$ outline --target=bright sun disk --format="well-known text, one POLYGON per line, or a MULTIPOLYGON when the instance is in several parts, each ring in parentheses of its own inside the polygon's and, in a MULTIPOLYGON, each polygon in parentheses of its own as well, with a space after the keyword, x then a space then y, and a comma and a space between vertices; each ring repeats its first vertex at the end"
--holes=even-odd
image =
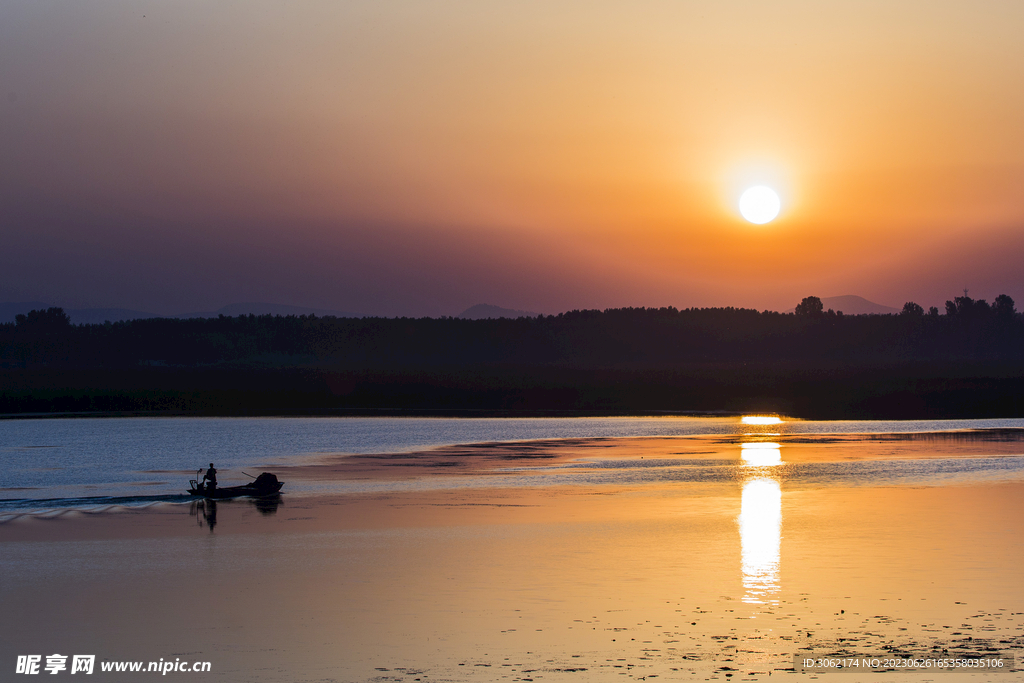
POLYGON ((740 198, 739 207, 740 212, 747 221, 757 224, 766 224, 778 216, 781 207, 781 203, 778 194, 770 188, 765 186, 755 186, 746 190, 740 198))

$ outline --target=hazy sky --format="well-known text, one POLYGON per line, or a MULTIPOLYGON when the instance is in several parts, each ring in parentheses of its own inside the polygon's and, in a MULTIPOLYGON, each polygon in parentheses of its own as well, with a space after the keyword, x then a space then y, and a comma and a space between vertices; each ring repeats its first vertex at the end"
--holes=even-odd
POLYGON ((806 295, 857 294, 896 308, 908 300, 938 306, 967 287, 976 299, 1008 293, 1024 306, 1024 2, 1011 1, 700 2, 428 1, 0 0, 0 301, 42 300, 72 307, 125 307, 163 313, 213 309, 237 301, 263 301, 386 315, 450 315, 482 302, 542 312, 624 306, 738 306, 786 309, 806 295), (781 217, 761 227, 744 222, 736 208, 740 191, 753 184, 770 184, 783 198, 781 217))

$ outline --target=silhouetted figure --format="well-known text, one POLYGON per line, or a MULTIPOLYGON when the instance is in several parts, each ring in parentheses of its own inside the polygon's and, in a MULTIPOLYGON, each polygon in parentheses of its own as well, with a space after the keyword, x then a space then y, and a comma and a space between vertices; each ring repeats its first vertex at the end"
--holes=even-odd
POLYGON ((217 471, 214 467, 214 465, 211 461, 209 468, 203 477, 203 481, 206 486, 206 491, 213 491, 217 485, 217 481, 216 477, 217 471))

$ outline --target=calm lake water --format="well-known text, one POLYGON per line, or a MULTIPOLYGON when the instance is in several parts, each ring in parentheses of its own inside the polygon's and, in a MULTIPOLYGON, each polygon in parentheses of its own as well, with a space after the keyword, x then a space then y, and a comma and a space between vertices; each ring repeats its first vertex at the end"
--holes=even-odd
MULTIPOLYGON (((647 418, 519 418, 497 419, 423 418, 129 418, 0 420, 0 513, 115 503, 134 505, 181 498, 189 477, 212 460, 221 472, 222 486, 248 481, 242 472, 254 473, 265 467, 310 463, 345 454, 406 452, 459 444, 577 438, 704 435, 741 436, 748 427, 735 417, 655 417, 647 418)), ((1022 457, 951 459, 862 463, 806 463, 785 465, 785 477, 811 482, 876 483, 888 480, 910 483, 964 477, 984 480, 1021 478, 1024 468, 1022 457)), ((544 483, 628 484, 654 480, 716 482, 739 477, 734 461, 691 460, 661 463, 656 467, 633 461, 609 461, 576 473, 570 465, 544 483)), ((809 435, 864 435, 1024 429, 1024 419, 945 421, 789 421, 767 428, 780 436, 809 435)), ((292 493, 314 490, 314 485, 297 483, 288 487, 292 493)), ((353 484, 333 483, 329 490, 352 491, 353 484)), ((502 478, 491 478, 488 485, 504 485, 502 478)), ((442 479, 430 485, 445 486, 442 479)))
MULTIPOLYGON (((306 681, 612 682, 616 681, 809 680, 794 668, 795 656, 962 657, 994 652, 1024 661, 1024 596, 1019 587, 1024 548, 1024 421, 906 422, 799 422, 749 426, 737 418, 654 418, 646 419, 96 419, 0 422, 6 510, 0 510, 0 602, 13 617, 0 621, 0 665, 11 666, 24 653, 94 653, 98 661, 210 661, 214 673, 186 678, 267 683, 306 681), (455 444, 551 440, 512 448, 468 448, 408 458, 348 458, 355 476, 317 476, 300 467, 289 470, 285 497, 266 509, 248 500, 174 504, 193 469, 214 459, 227 483, 265 465, 300 465, 362 453, 394 453, 455 444), (37 509, 91 508, 98 514, 23 514, 37 509), (441 461, 475 462, 465 467, 432 467, 441 461), (147 510, 123 511, 114 505, 144 506, 163 501, 147 510)), ((1022 668, 1009 664, 1005 673, 835 675, 839 681, 1018 680, 1022 668)), ((90 680, 114 683, 125 675, 98 672, 90 680)))

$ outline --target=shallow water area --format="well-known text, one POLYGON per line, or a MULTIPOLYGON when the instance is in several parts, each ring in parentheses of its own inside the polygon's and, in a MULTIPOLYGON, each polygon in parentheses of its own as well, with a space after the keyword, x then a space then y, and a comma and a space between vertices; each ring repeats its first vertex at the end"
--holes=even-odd
MULTIPOLYGON (((184 501, 188 481, 215 459, 222 486, 243 484, 260 471, 289 471, 297 466, 334 465, 348 456, 386 456, 413 454, 465 444, 521 444, 526 450, 519 459, 536 456, 525 444, 543 441, 568 442, 602 440, 590 453, 630 439, 704 437, 716 443, 714 453, 722 452, 721 445, 778 438, 794 445, 804 439, 824 449, 851 439, 861 443, 871 439, 898 444, 919 437, 932 442, 932 452, 947 452, 945 446, 962 439, 1000 444, 993 453, 1021 452, 1005 445, 1019 440, 1024 432, 1024 419, 908 421, 786 421, 764 424, 745 424, 737 417, 667 417, 613 418, 121 418, 0 419, 0 515, 113 505, 139 505, 184 501)), ((329 494, 354 491, 351 482, 341 485, 339 477, 318 478, 302 475, 289 484, 289 493, 329 494)), ((860 458, 855 449, 834 448, 826 458, 816 454, 811 460, 860 458)), ((396 480, 377 467, 366 480, 366 489, 379 488, 378 479, 396 480)), ((787 449, 790 462, 808 449, 787 449)), ((437 477, 431 477, 431 486, 443 485, 437 477)), ((919 448, 914 458, 928 451, 919 448)), ((963 450, 949 451, 959 457, 963 450)))

